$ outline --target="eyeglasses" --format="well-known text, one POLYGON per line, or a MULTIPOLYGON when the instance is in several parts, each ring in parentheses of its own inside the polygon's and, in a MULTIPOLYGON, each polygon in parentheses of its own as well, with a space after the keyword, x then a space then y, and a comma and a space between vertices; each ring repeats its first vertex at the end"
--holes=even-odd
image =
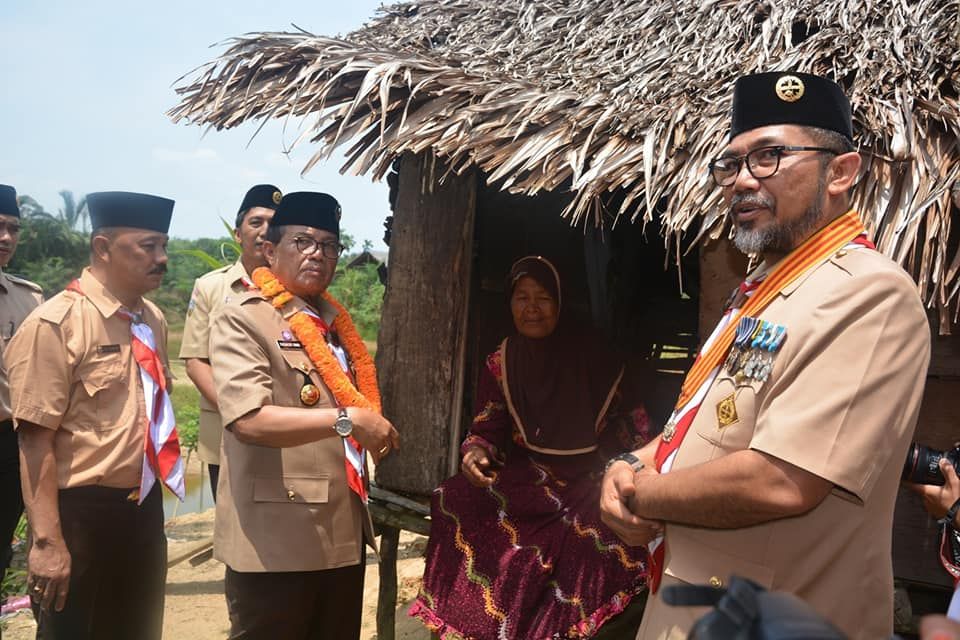
POLYGON ((734 184, 745 159, 748 171, 755 179, 760 180, 768 178, 777 173, 784 152, 812 151, 821 153, 840 154, 835 150, 823 147, 782 145, 776 145, 757 148, 742 156, 726 156, 717 158, 711 161, 709 166, 712 177, 718 186, 725 187, 734 184))
POLYGON ((293 239, 297 249, 302 255, 314 255, 319 249, 324 257, 329 258, 338 258, 345 251, 345 246, 336 241, 318 241, 306 236, 299 236, 293 239))

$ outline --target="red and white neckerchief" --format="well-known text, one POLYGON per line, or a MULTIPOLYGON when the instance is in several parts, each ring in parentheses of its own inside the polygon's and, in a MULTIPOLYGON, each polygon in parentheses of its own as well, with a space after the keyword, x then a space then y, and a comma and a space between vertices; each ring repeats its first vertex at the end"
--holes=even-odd
MULTIPOLYGON (((366 458, 366 452, 352 436, 342 438, 345 455, 345 467, 348 486, 366 504, 368 500, 366 458)), ((350 366, 345 350, 341 347, 333 344, 329 338, 331 330, 327 322, 319 315, 305 306, 304 311, 319 329, 333 355, 356 388, 357 384, 350 366)))
MULTIPOLYGON (((131 322, 131 349, 139 368, 144 395, 147 424, 140 486, 138 492, 138 504, 143 503, 158 478, 182 501, 185 495, 184 470, 173 408, 167 388, 163 364, 156 350, 156 344, 152 329, 139 315, 121 307, 116 313, 131 322)), ((84 295, 78 279, 68 285, 67 290, 84 295)))
MULTIPOLYGON (((671 469, 681 444, 689 428, 696 416, 702 402, 724 364, 722 359, 720 364, 713 368, 690 398, 682 406, 675 409, 667 423, 674 426, 674 434, 669 442, 661 442, 655 454, 656 469, 660 473, 667 473, 671 469)), ((697 359, 711 347, 737 315, 740 307, 748 300, 764 281, 768 274, 764 274, 757 278, 741 283, 733 296, 729 307, 701 349, 697 359)), ((662 578, 665 560, 665 541, 662 535, 647 544, 650 554, 650 591, 656 593, 662 578)), ((846 251, 864 248, 875 249, 874 245, 864 233, 855 237, 842 247, 846 251)))
POLYGON ((142 471, 138 503, 142 503, 158 478, 173 493, 182 501, 185 493, 184 480, 184 469, 171 399, 167 389, 163 365, 157 353, 154 335, 151 328, 139 315, 122 308, 116 312, 131 322, 131 347, 139 367, 145 402, 146 413, 149 418, 145 441, 145 461, 142 471))

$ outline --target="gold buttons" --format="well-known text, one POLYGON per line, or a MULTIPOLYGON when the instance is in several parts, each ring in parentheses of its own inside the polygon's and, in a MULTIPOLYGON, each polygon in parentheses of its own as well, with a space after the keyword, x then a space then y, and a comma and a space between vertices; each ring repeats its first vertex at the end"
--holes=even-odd
POLYGON ((719 589, 724 585, 722 579, 716 576, 713 576, 709 578, 708 582, 711 587, 719 589))
POLYGON ((290 501, 295 501, 296 499, 296 494, 292 489, 288 489, 287 492, 287 496, 290 501))

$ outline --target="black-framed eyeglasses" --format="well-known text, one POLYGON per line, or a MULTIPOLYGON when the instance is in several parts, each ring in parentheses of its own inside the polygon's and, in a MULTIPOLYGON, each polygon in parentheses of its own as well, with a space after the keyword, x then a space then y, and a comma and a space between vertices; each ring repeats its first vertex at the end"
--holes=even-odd
POLYGON ((294 238, 294 242, 298 251, 304 255, 314 255, 319 249, 324 257, 329 258, 337 258, 342 254, 345 249, 344 245, 336 241, 329 240, 321 241, 305 236, 299 236, 294 238))
POLYGON ((777 173, 784 152, 812 151, 821 153, 840 154, 836 150, 822 147, 786 145, 774 145, 757 148, 741 156, 721 156, 711 161, 709 166, 712 177, 718 186, 725 187, 734 184, 745 160, 749 173, 757 180, 769 178, 777 173))

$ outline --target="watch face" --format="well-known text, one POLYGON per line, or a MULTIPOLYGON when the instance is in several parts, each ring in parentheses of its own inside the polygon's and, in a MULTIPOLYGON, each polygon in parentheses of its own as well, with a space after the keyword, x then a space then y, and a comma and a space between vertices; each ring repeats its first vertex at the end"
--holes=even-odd
POLYGON ((336 421, 334 427, 335 430, 340 436, 345 437, 351 435, 353 424, 349 417, 341 416, 336 421))

